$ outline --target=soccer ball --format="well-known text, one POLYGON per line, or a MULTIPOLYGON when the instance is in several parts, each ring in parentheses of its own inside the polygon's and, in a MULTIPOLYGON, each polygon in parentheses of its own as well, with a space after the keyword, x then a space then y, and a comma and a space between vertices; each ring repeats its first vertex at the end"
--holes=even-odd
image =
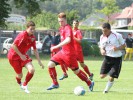
POLYGON ((75 86, 74 93, 75 95, 80 96, 85 94, 85 89, 81 86, 77 86, 76 88, 75 86))

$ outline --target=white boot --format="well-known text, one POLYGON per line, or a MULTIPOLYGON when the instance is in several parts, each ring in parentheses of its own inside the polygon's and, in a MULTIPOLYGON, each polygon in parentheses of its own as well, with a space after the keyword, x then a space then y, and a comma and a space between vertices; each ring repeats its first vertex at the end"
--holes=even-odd
POLYGON ((21 88, 22 89, 27 93, 31 93, 30 92, 28 89, 27 85, 25 86, 24 87, 22 83, 21 88))

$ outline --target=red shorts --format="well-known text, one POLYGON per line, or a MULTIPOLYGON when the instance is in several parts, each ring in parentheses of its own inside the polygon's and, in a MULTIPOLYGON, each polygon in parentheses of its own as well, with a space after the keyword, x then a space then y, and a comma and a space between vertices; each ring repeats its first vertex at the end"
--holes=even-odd
MULTIPOLYGON (((51 57, 52 57, 58 52, 62 49, 59 48, 58 49, 54 49, 51 53, 51 57)), ((55 46, 56 45, 51 45, 51 47, 55 46)))
POLYGON ((9 59, 9 61, 11 65, 14 69, 14 70, 17 74, 21 74, 22 72, 22 68, 28 63, 32 61, 31 57, 30 59, 29 56, 27 56, 27 60, 24 61, 20 59, 16 60, 9 59))
POLYGON ((82 51, 80 51, 76 53, 77 62, 78 60, 80 63, 84 63, 84 57, 82 51))
POLYGON ((79 68, 78 65, 76 58, 76 55, 72 55, 70 56, 65 54, 61 51, 60 51, 52 57, 51 60, 52 61, 56 62, 60 64, 64 64, 65 65, 71 69, 74 69, 79 68))

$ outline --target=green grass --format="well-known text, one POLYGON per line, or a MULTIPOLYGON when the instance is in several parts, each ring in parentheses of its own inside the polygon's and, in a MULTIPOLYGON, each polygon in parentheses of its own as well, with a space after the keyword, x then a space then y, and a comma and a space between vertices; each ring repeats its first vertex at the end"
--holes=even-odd
MULTIPOLYGON (((36 71, 34 76, 28 85, 31 92, 30 94, 27 94, 22 91, 16 82, 15 77, 15 73, 12 68, 8 62, 8 60, 3 55, 0 59, 0 100, 132 100, 133 98, 133 76, 132 78, 133 72, 133 61, 123 61, 123 64, 120 76, 118 80, 115 80, 114 86, 113 86, 108 94, 102 94, 102 92, 105 87, 108 77, 104 79, 100 79, 99 76, 100 67, 102 62, 102 59, 104 58, 86 57, 85 59, 85 63, 89 66, 90 70, 94 73, 94 79, 95 83, 94 92, 88 92, 88 88, 86 84, 79 79, 73 73, 69 68, 68 72, 69 78, 66 79, 62 81, 59 81, 60 87, 59 89, 51 90, 52 91, 48 91, 45 89, 51 85, 51 79, 49 76, 47 68, 47 64, 49 60, 49 57, 44 55, 41 59, 42 59, 43 64, 45 65, 45 69, 42 70, 35 59, 33 59, 33 63, 35 67, 36 71), (79 85, 80 85, 84 87, 86 91, 86 94, 83 96, 75 96, 73 92, 74 88, 79 85)), ((57 66, 56 68, 56 70, 57 68, 58 78, 62 75, 62 72, 59 66, 57 66)), ((27 71, 25 68, 23 70, 24 75, 23 79, 23 81, 27 71)))

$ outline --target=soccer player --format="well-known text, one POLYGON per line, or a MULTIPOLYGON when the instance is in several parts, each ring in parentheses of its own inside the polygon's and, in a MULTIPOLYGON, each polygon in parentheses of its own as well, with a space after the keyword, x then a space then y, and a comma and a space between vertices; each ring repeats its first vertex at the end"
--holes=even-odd
POLYGON ((108 93, 110 88, 111 88, 114 82, 114 78, 118 78, 121 70, 122 62, 122 54, 121 50, 125 48, 125 43, 123 38, 121 34, 112 32, 111 29, 111 27, 109 23, 104 23, 102 26, 102 30, 103 34, 100 37, 100 50, 101 54, 105 56, 104 61, 103 61, 101 69, 100 74, 101 79, 105 78, 108 74, 110 76, 105 88, 103 92, 104 93, 108 93))
POLYGON ((132 34, 129 33, 128 35, 128 39, 127 37, 125 43, 126 41, 126 53, 124 59, 125 61, 127 57, 129 54, 129 60, 131 60, 133 51, 133 43, 132 34))
POLYGON ((8 58, 11 65, 16 73, 16 78, 17 82, 26 93, 30 93, 30 92, 27 87, 28 82, 30 81, 34 74, 35 69, 34 68, 33 64, 32 63, 32 59, 25 53, 32 47, 33 47, 35 55, 38 61, 38 63, 43 69, 44 67, 45 66, 41 63, 38 52, 36 48, 36 40, 34 35, 35 29, 35 23, 32 21, 30 21, 28 22, 26 27, 27 27, 26 31, 24 31, 18 34, 13 43, 10 50, 9 50, 8 54, 8 58), (25 80, 22 84, 21 80, 23 75, 22 70, 24 66, 28 71, 27 74, 25 78, 25 80))
POLYGON ((58 21, 60 25, 60 29, 61 43, 58 44, 58 45, 51 47, 51 51, 53 51, 55 49, 63 47, 62 48, 57 54, 56 54, 52 57, 48 64, 48 67, 49 73, 51 77, 53 82, 51 86, 48 88, 47 89, 47 90, 51 90, 57 88, 59 88, 59 84, 57 80, 57 75, 56 71, 55 66, 59 64, 64 64, 70 68, 81 80, 86 82, 89 87, 90 91, 93 91, 94 82, 91 82, 88 78, 86 74, 81 70, 79 69, 75 54, 73 40, 72 28, 67 23, 66 14, 62 12, 58 14, 58 21))
MULTIPOLYGON (((60 42, 60 33, 58 32, 52 32, 50 37, 51 39, 51 47, 58 45, 60 42)), ((66 79, 68 76, 66 70, 68 70, 67 67, 66 68, 64 64, 61 64, 61 67, 64 73, 63 75, 64 75, 66 79)), ((58 49, 54 49, 51 53, 51 57, 52 57, 62 49, 60 48, 56 48, 58 49)))
MULTIPOLYGON (((77 60, 80 64, 80 65, 88 75, 90 78, 90 80, 93 80, 93 73, 90 73, 89 68, 88 69, 87 65, 84 64, 84 60, 83 55, 81 43, 82 39, 82 34, 80 30, 78 29, 79 23, 79 21, 78 20, 74 20, 73 23, 73 33, 74 43, 74 47, 76 52, 76 56, 77 60)), ((64 73, 62 77, 61 76, 60 80, 64 80, 63 79, 68 77, 68 75, 66 73, 65 68, 63 69, 62 67, 62 69, 64 73)))

